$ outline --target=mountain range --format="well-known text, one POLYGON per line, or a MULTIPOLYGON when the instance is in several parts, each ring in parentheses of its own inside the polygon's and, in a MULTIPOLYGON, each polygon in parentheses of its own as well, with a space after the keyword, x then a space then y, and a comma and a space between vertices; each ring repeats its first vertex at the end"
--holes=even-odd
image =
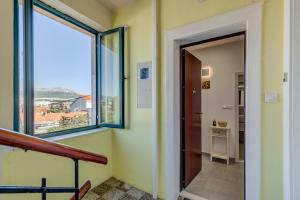
POLYGON ((35 95, 34 93, 35 98, 41 98, 58 99, 71 99, 78 98, 80 95, 74 91, 66 88, 56 87, 58 88, 39 88, 35 89, 35 95))

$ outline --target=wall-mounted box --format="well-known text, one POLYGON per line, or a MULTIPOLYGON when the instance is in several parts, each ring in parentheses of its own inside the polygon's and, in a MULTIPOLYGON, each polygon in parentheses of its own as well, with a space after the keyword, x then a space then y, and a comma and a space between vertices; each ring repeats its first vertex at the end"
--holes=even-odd
POLYGON ((138 63, 137 68, 137 107, 140 108, 151 108, 152 106, 152 63, 151 61, 149 62, 138 63))

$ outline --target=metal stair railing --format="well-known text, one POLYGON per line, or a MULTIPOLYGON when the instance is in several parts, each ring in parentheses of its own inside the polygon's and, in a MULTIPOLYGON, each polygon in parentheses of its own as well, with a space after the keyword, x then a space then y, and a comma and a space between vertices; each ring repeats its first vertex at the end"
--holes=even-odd
POLYGON ((46 178, 42 178, 41 186, 0 186, 0 194, 27 193, 41 193, 41 200, 47 200, 47 193, 75 193, 71 200, 78 200, 82 199, 85 194, 91 187, 90 181, 86 181, 84 185, 79 189, 79 160, 101 164, 107 165, 107 157, 78 149, 65 145, 47 141, 39 138, 27 135, 22 134, 8 130, 4 129, 0 129, 0 145, 2 145, 19 148, 26 150, 55 155, 72 159, 74 162, 74 187, 48 187, 47 185, 46 178))

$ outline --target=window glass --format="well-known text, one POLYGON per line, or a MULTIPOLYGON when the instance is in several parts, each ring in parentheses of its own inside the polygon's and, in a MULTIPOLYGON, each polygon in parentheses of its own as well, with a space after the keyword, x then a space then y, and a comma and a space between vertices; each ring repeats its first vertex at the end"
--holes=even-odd
POLYGON ((18 76, 19 98, 19 107, 18 105, 19 113, 19 129, 18 131, 23 133, 24 131, 24 92, 23 94, 24 88, 24 43, 23 45, 24 40, 23 39, 24 35, 23 17, 24 19, 23 11, 24 7, 23 4, 23 0, 19 0, 18 9, 18 27, 19 31, 18 38, 18 66, 19 76, 18 76))
POLYGON ((121 115, 120 117, 121 112, 120 97, 120 81, 123 77, 120 76, 120 61, 119 57, 120 53, 120 48, 119 44, 120 44, 119 32, 115 32, 101 37, 101 92, 100 103, 101 123, 106 124, 119 125, 121 121, 121 115))
MULTIPOLYGON (((18 50, 16 56, 18 60, 17 89, 16 101, 15 110, 17 119, 16 128, 25 133, 45 137, 51 136, 52 133, 63 134, 82 130, 81 128, 109 127, 124 128, 124 81, 123 77, 124 65, 123 60, 124 47, 123 42, 124 28, 120 28, 101 33, 86 25, 60 12, 40 1, 34 1, 32 12, 24 13, 24 0, 19 0, 17 13, 19 17, 18 50), (27 36, 34 39, 24 40, 24 30, 28 30, 27 36), (101 35, 98 40, 97 35, 101 35), (31 41, 33 46, 31 51, 31 41)), ((29 4, 27 9, 32 9, 29 4)))
POLYGON ((78 128, 85 127, 96 124, 95 103, 95 35, 92 34, 80 28, 37 7, 34 7, 34 36, 34 108, 34 128, 35 134, 41 134, 78 128))

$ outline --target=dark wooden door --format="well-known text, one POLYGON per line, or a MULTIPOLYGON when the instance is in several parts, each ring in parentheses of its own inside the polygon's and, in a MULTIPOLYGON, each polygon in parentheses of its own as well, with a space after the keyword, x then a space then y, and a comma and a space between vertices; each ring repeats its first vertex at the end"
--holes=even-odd
POLYGON ((201 61, 194 56, 186 50, 182 50, 182 59, 181 80, 182 88, 181 97, 182 101, 181 102, 182 108, 181 110, 182 120, 181 124, 183 128, 181 129, 182 133, 182 143, 181 141, 182 149, 182 153, 181 153, 183 161, 182 166, 183 167, 182 186, 185 187, 189 184, 202 169, 201 139, 201 119, 202 115, 201 106, 201 61))

